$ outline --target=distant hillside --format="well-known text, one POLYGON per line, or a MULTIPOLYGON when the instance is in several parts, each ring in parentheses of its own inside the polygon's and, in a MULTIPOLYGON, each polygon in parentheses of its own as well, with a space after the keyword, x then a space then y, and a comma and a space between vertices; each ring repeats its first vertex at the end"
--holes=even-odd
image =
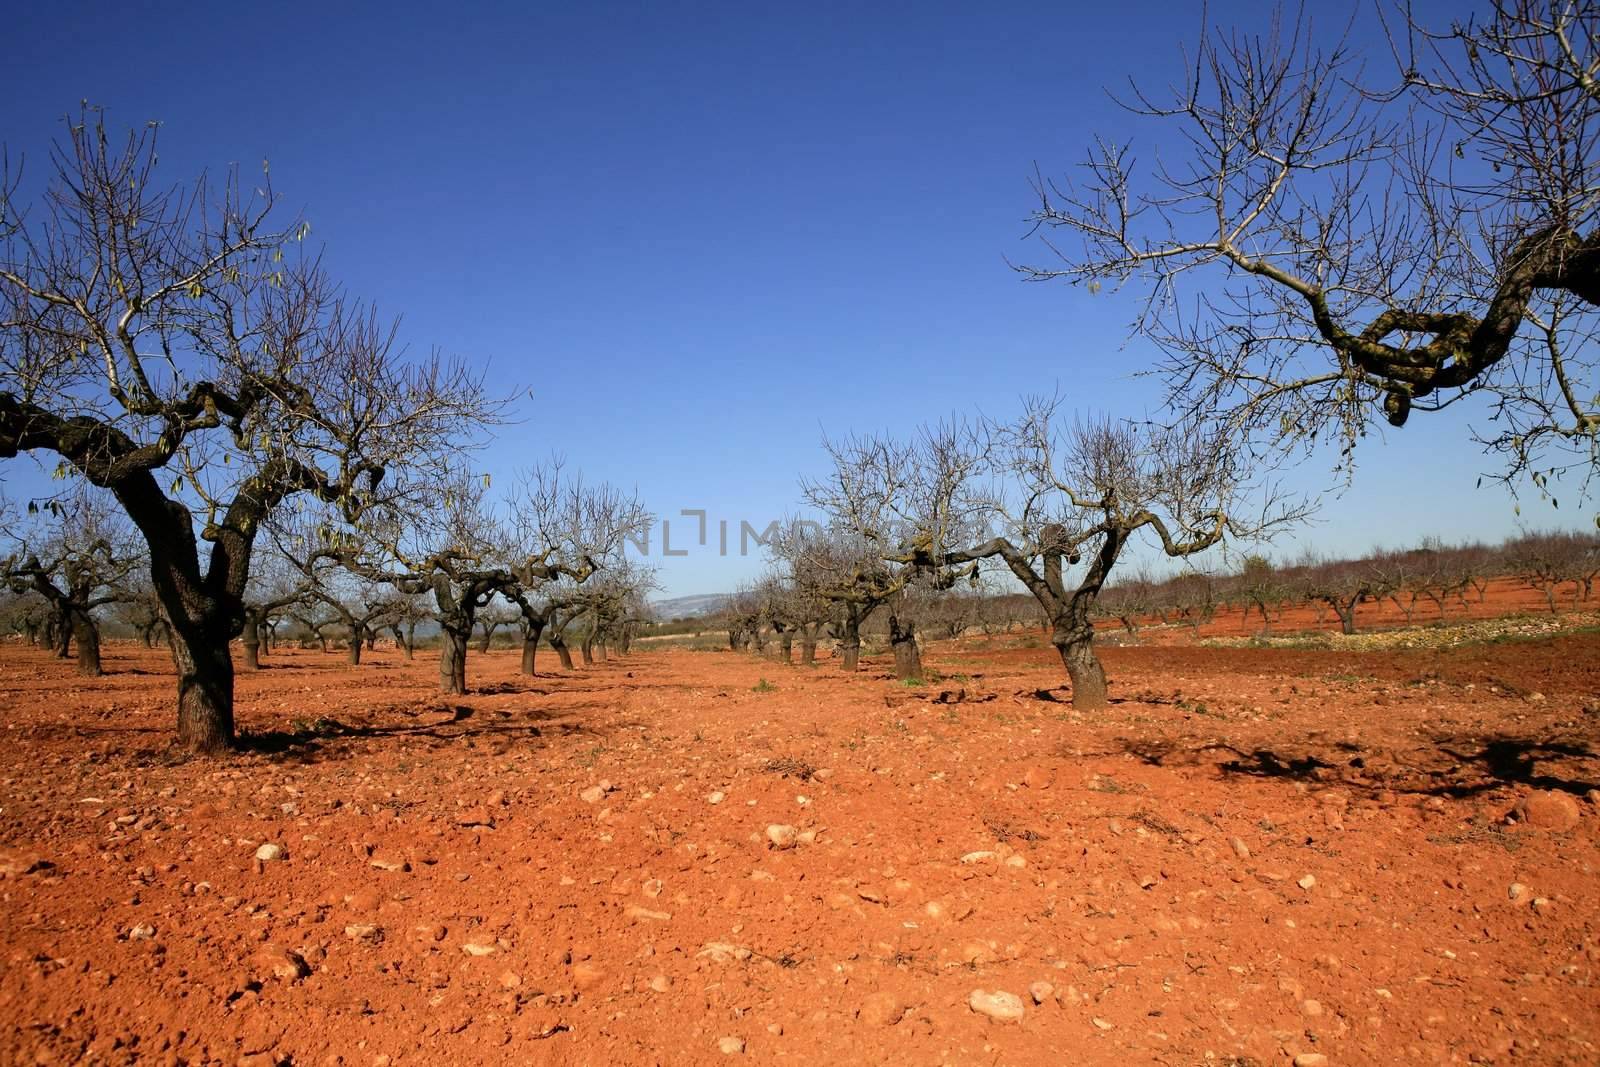
POLYGON ((682 596, 653 601, 652 605, 661 620, 696 617, 711 614, 719 610, 728 597, 727 593, 682 596))

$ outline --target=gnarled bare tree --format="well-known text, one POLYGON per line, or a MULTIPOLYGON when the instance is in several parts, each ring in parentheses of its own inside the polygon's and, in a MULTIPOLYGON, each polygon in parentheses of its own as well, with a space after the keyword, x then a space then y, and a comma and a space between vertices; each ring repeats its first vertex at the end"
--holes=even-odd
MULTIPOLYGON (((516 613, 522 640, 522 674, 535 675, 538 643, 557 614, 580 609, 588 602, 579 587, 598 571, 625 571, 628 565, 624 557, 625 542, 648 529, 653 519, 636 497, 604 483, 588 484, 580 474, 567 472, 561 458, 553 458, 520 474, 508 502, 507 536, 513 581, 500 591, 516 613)), ((563 653, 563 665, 571 668, 570 653, 563 653)))
POLYGON ((1499 474, 1514 488, 1527 478, 1553 496, 1553 478, 1573 473, 1585 491, 1600 462, 1600 109, 1600 8, 1567 0, 1494 0, 1485 16, 1434 29, 1419 25, 1405 10, 1387 20, 1399 72, 1389 76, 1361 63, 1342 22, 1326 37, 1307 15, 1286 23, 1280 12, 1262 35, 1205 27, 1184 78, 1169 95, 1133 87, 1127 108, 1163 130, 1162 151, 1140 156, 1122 139, 1097 141, 1075 179, 1039 183, 1034 220, 1057 259, 1019 268, 1034 279, 1060 278, 1087 285, 1136 283, 1148 296, 1133 330, 1163 348, 1159 370, 1180 418, 1219 417, 1235 439, 1279 455, 1334 441, 1344 462, 1380 417, 1398 428, 1416 411, 1437 411, 1476 393, 1488 399, 1489 422, 1475 438, 1505 462, 1499 474))
POLYGON ((355 517, 387 493, 386 474, 460 448, 495 411, 474 372, 437 358, 401 359, 393 327, 343 298, 313 258, 299 253, 303 222, 275 228, 270 187, 251 194, 235 172, 218 190, 201 181, 168 189, 157 174, 155 125, 118 140, 94 111, 75 118, 53 155, 54 177, 39 209, 29 214, 12 196, 17 182, 0 178, 0 457, 54 453, 68 469, 114 495, 148 544, 152 581, 167 618, 178 679, 177 740, 195 751, 225 750, 233 741, 233 671, 228 642, 244 627, 244 594, 258 529, 269 514, 291 495, 311 494, 355 517))
POLYGON ((956 563, 949 552, 970 537, 975 507, 966 485, 979 460, 966 427, 953 423, 926 428, 912 445, 870 435, 824 442, 834 466, 828 478, 801 482, 806 501, 825 515, 839 536, 814 546, 832 558, 810 561, 834 579, 817 590, 842 608, 840 635, 848 671, 855 668, 861 621, 880 605, 885 608, 897 679, 920 679, 923 669, 907 592, 914 586, 941 589, 977 574, 977 559, 956 563))
POLYGON ((36 592, 49 606, 55 652, 64 659, 76 643, 78 673, 88 676, 102 675, 100 638, 96 610, 125 599, 124 580, 144 562, 144 555, 113 501, 82 483, 58 499, 51 499, 32 512, 42 520, 32 529, 17 530, 13 553, 0 560, 0 574, 15 592, 36 592))
POLYGON ((1058 398, 1029 400, 1022 415, 1012 422, 988 422, 981 447, 986 466, 997 478, 988 491, 989 522, 1005 531, 982 542, 944 554, 948 564, 997 556, 1038 601, 1071 682, 1074 707, 1096 708, 1107 702, 1107 678, 1093 646, 1095 604, 1113 570, 1134 538, 1148 533, 1167 557, 1186 558, 1214 546, 1230 535, 1257 539, 1301 517, 1303 510, 1266 492, 1246 509, 1247 494, 1236 457, 1223 435, 1195 429, 1166 430, 1095 418, 1062 426, 1057 418, 1058 398))
POLYGON ((321 552, 370 582, 385 584, 403 596, 431 595, 441 630, 440 690, 447 694, 466 694, 466 659, 477 615, 514 581, 505 554, 506 536, 487 502, 485 481, 459 469, 427 489, 429 499, 424 507, 403 510, 370 508, 355 529, 326 523, 320 528, 321 552))

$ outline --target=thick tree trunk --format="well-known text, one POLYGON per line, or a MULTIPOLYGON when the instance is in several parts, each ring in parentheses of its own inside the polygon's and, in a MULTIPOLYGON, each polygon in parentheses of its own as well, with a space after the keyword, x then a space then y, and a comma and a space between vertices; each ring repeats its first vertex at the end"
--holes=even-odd
POLYGON ((467 691, 465 681, 466 660, 471 631, 470 625, 464 630, 458 627, 442 626, 441 633, 440 687, 443 694, 464 695, 467 691))
POLYGON ((861 643, 858 626, 848 626, 840 638, 840 646, 842 661, 842 666, 845 671, 853 672, 858 669, 861 643))
POLYGON ((520 671, 524 676, 536 676, 536 662, 538 645, 546 625, 543 619, 528 620, 525 616, 519 623, 522 640, 520 671))
POLYGON ((363 646, 366 642, 366 630, 358 624, 352 626, 348 643, 347 655, 348 661, 352 666, 361 664, 363 646))
POLYGON ((786 630, 780 635, 779 642, 780 655, 782 662, 793 665, 793 646, 794 636, 792 632, 786 630))
POLYGON ((64 659, 69 658, 72 636, 72 630, 65 611, 57 611, 51 621, 51 631, 55 655, 59 658, 64 659))
POLYGON ((922 676, 922 668, 919 650, 915 639, 914 626, 911 622, 902 623, 896 614, 890 614, 889 621, 891 645, 894 653, 895 677, 899 680, 920 680, 922 676))
POLYGON ((801 656, 800 661, 802 665, 809 666, 815 664, 815 658, 817 642, 815 635, 809 634, 803 634, 801 640, 801 656))
POLYGON ((84 676, 97 677, 102 675, 102 670, 98 629, 93 617, 86 612, 74 610, 71 614, 73 636, 78 646, 77 673, 84 676))
POLYGON ((492 639, 492 629, 485 627, 477 645, 477 651, 481 654, 485 654, 489 652, 492 639))
POLYGON ((225 751, 232 746, 234 735, 233 695, 234 673, 229 647, 230 637, 226 627, 211 619, 196 624, 169 627, 168 637, 178 677, 178 740, 181 745, 194 751, 210 754, 225 751))
POLYGON ((1341 623, 1341 630, 1344 635, 1352 635, 1356 633, 1355 602, 1346 605, 1336 604, 1332 605, 1341 623))
POLYGON ((1058 630, 1051 639, 1058 649, 1071 681, 1073 707, 1080 709, 1095 709, 1107 705, 1107 678, 1093 647, 1093 627, 1080 627, 1069 630, 1058 630))
POLYGON ((593 652, 593 636, 590 635, 583 640, 580 646, 580 651, 582 660, 586 666, 593 665, 594 661, 593 652))
POLYGON ((550 643, 557 654, 563 668, 570 671, 575 669, 570 649, 562 637, 557 636, 551 638, 550 643))
POLYGON ((260 665, 261 621, 259 613, 247 608, 245 618, 245 624, 241 634, 244 669, 252 671, 258 670, 260 665))

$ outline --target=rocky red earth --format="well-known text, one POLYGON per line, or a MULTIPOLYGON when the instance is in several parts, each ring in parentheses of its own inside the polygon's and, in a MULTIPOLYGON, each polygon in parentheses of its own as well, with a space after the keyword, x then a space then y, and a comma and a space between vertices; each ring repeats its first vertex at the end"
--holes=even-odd
POLYGON ((1073 710, 1058 659, 1036 634, 930 645, 926 685, 895 684, 880 658, 848 677, 830 659, 809 670, 733 653, 645 650, 574 672, 521 677, 513 651, 474 657, 468 697, 440 699, 434 663, 382 649, 356 669, 338 653, 280 651, 238 682, 248 750, 216 761, 170 754, 172 670, 164 652, 108 645, 106 677, 86 680, 43 652, 0 647, 4 742, 0 766, 0 1063, 600 1063, 1419 1064, 1600 1062, 1600 810, 1600 631, 1575 626, 1554 634, 1429 649, 1203 647, 1176 630, 1105 652, 1115 702, 1102 713, 1073 710))

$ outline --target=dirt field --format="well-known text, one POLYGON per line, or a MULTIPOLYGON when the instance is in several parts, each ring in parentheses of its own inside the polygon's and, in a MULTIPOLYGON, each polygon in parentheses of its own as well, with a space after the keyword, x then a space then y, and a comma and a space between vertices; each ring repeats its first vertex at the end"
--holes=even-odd
POLYGON ((1443 649, 1212 648, 1170 630, 1104 653, 1117 701, 1104 715, 1074 713, 1054 653, 1007 638, 930 647, 927 660, 943 677, 919 688, 894 684, 879 659, 847 678, 830 662, 807 671, 730 653, 645 651, 566 676, 519 677, 511 651, 471 659, 471 697, 441 701, 431 654, 405 665, 387 649, 353 670, 336 654, 284 652, 239 681, 240 719, 259 749, 218 762, 168 760, 172 668, 164 652, 110 645, 107 677, 90 683, 33 649, 0 647, 5 748, 0 755, 0 1062, 681 1064, 698 1062, 1080 1064, 1600 1063, 1600 809, 1600 632, 1584 629, 1443 649), (1001 1019, 973 1010, 974 991, 1012 993, 987 1004, 1001 1019), (1527 798, 1530 823, 1506 821, 1527 798))

